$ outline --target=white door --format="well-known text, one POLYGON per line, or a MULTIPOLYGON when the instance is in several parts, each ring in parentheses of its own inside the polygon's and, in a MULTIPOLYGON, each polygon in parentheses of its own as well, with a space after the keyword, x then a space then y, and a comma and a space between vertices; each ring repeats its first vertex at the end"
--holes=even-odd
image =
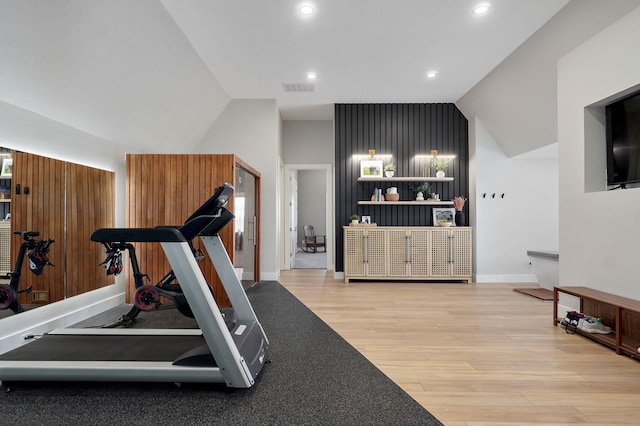
POLYGON ((298 213, 297 202, 298 195, 297 194, 297 170, 291 170, 289 178, 290 180, 290 206, 289 210, 290 222, 290 239, 289 262, 289 268, 292 269, 295 261, 295 257, 297 250, 298 241, 297 220, 298 213))

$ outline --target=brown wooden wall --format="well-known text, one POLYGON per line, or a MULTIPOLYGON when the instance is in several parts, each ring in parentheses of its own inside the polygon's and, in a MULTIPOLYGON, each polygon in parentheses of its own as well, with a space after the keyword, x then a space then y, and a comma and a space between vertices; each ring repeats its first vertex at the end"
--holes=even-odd
POLYGON ((66 190, 66 251, 67 297, 76 295, 114 283, 113 277, 108 277, 104 269, 100 264, 104 261, 106 256, 104 246, 90 240, 91 235, 96 229, 115 227, 115 173, 71 163, 67 163, 66 190))
MULTIPOLYGON (((127 185, 127 228, 144 228, 167 225, 172 226, 182 225, 187 218, 214 193, 215 189, 224 183, 235 184, 235 166, 237 159, 235 155, 175 155, 153 154, 128 154, 126 163, 127 185)), ((141 272, 148 274, 151 280, 147 284, 154 285, 171 269, 159 243, 136 243, 135 246, 141 272)), ((222 306, 229 306, 229 301, 218 277, 209 259, 205 258, 199 264, 207 281, 214 290, 217 303, 222 306)), ((234 249, 233 226, 231 222, 220 232, 220 236, 233 263, 234 249)), ((127 300, 131 302, 134 289, 130 268, 127 268, 127 300)), ((233 196, 227 205, 228 210, 233 211, 233 196)), ((193 242, 204 250, 204 246, 197 239, 193 242)))
MULTIPOLYGON (((104 249, 98 244, 90 241, 90 235, 98 227, 114 227, 114 197, 115 173, 26 153, 12 152, 13 161, 11 223, 12 231, 38 231, 41 238, 51 238, 55 240, 50 249, 49 258, 54 267, 46 267, 42 275, 36 276, 29 271, 27 265, 23 265, 20 289, 33 285, 33 291, 47 291, 49 303, 115 283, 112 277, 107 278, 104 269, 97 265, 104 260, 104 249)), ((11 254, 12 268, 22 240, 17 236, 12 236, 11 254)), ((33 295, 20 295, 21 304, 32 304, 33 295)))

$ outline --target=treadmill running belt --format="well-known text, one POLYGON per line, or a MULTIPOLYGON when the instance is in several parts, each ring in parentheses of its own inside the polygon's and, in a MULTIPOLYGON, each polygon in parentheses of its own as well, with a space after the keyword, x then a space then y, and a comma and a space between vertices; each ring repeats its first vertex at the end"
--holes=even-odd
POLYGON ((168 336, 148 335, 123 336, 111 335, 44 335, 38 340, 15 349, 0 356, 0 360, 17 361, 140 361, 160 362, 164 361, 171 362, 187 351, 205 344, 204 337, 190 335, 186 336, 172 335, 168 336))

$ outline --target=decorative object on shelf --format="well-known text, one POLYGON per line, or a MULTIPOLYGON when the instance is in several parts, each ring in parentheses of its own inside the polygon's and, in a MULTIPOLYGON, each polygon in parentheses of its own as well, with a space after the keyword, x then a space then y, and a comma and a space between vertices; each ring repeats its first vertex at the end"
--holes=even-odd
POLYGON ((409 187, 412 191, 416 193, 416 201, 424 201, 424 196, 426 193, 427 195, 430 188, 429 184, 426 182, 420 182, 422 183, 414 184, 410 184, 409 187))
POLYGON ((373 223, 371 221, 371 217, 369 216, 362 216, 362 223, 365 224, 369 224, 373 223))
POLYGON ((385 200, 388 201, 393 202, 397 202, 399 199, 399 195, 397 191, 397 187, 391 187, 386 189, 385 200))
POLYGON ((382 160, 360 160, 360 176, 363 177, 370 178, 383 177, 383 164, 382 160))
POLYGON ((380 202, 385 201, 385 197, 382 193, 382 189, 378 188, 374 188, 374 192, 372 196, 371 197, 371 201, 376 202, 380 202))
POLYGON ((386 177, 393 177, 396 169, 395 164, 392 162, 384 166, 384 172, 386 177))
POLYGON ((446 227, 449 226, 456 226, 456 223, 454 221, 455 212, 455 208, 435 208, 435 206, 432 210, 433 214, 433 225, 436 226, 446 227))
POLYGON ((358 224, 360 221, 360 216, 355 214, 349 217, 350 223, 354 225, 358 224))
POLYGON ((455 213, 455 222, 456 226, 465 226, 465 215, 463 211, 464 205, 467 199, 461 196, 457 196, 452 199, 454 205, 455 213))
POLYGON ((431 160, 431 167, 436 170, 436 177, 441 178, 445 177, 445 169, 448 167, 449 163, 449 159, 447 158, 437 157, 433 157, 431 160))
POLYGON ((11 158, 4 158, 2 162, 2 167, 0 173, 0 177, 7 178, 8 178, 12 177, 12 169, 13 159, 11 158))

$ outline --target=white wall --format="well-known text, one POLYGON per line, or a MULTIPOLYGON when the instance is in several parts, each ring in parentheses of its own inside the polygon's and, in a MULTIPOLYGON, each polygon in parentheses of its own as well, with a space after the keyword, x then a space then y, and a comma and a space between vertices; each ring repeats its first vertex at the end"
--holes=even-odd
POLYGON ((618 0, 614 1, 592 0, 574 0, 569 3, 491 72, 455 103, 467 118, 479 117, 487 129, 509 157, 521 154, 557 141, 557 114, 556 101, 557 97, 556 76, 558 59, 639 5, 639 0, 618 0))
POLYGON ((527 250, 558 251, 558 163, 557 144, 550 145, 509 159, 477 118, 471 128, 475 133, 475 157, 472 161, 475 175, 475 199, 469 200, 474 206, 475 217, 472 221, 475 233, 476 282, 535 282, 536 278, 529 265, 527 250))
POLYGON ((281 180, 280 160, 281 144, 281 121, 275 100, 232 100, 218 118, 202 141, 193 153, 214 154, 235 154, 261 173, 261 280, 276 280, 279 275, 278 257, 280 242, 280 212, 279 203, 281 180))
POLYGON ((561 189, 560 187, 560 285, 581 285, 640 300, 640 285, 638 279, 640 275, 640 188, 614 191, 585 191, 585 180, 595 179, 593 174, 599 174, 604 179, 605 164, 599 171, 592 166, 585 170, 585 107, 604 100, 640 83, 640 60, 637 43, 640 38, 640 7, 610 26, 562 58, 558 64, 558 128, 561 189))
MULTIPOLYGON (((286 164, 294 164, 301 167, 305 165, 328 164, 334 164, 333 122, 325 120, 312 120, 302 121, 283 121, 283 157, 286 164)), ((317 169, 310 170, 300 169, 298 176, 298 242, 304 237, 303 225, 312 224, 317 235, 327 235, 326 214, 326 203, 324 195, 327 189, 326 185, 325 172, 317 169), (313 194, 321 194, 320 199, 313 194)))
POLYGON ((3 1, 0 16, 0 55, 2 65, 0 75, 0 100, 36 113, 98 137, 145 152, 166 153, 193 149, 226 105, 230 98, 163 5, 157 0, 132 1, 81 1, 71 0, 47 2, 25 0, 21 1, 3 1))
MULTIPOLYGON (((283 157, 286 164, 286 168, 300 172, 313 170, 318 172, 322 169, 325 197, 321 200, 313 199, 323 204, 317 204, 320 209, 316 214, 323 214, 324 220, 320 229, 325 229, 322 233, 318 230, 317 225, 313 223, 317 234, 325 235, 327 239, 327 269, 334 270, 333 230, 335 225, 334 210, 333 188, 335 180, 333 175, 334 153, 334 126, 333 121, 325 120, 310 120, 308 121, 283 121, 283 157)), ((289 235, 283 235, 283 245, 282 264, 287 267, 290 248, 289 235)), ((283 211, 288 210, 290 186, 285 182, 285 193, 282 201, 283 211)), ((305 219, 298 218, 298 233, 302 234, 305 219)), ((289 216, 284 216, 283 229, 290 229, 289 216)), ((310 190, 298 186, 298 195, 303 195, 310 190)), ((298 199, 298 209, 304 209, 303 200, 298 199)), ((302 238, 298 235, 298 241, 302 238)), ((317 220, 321 221, 319 215, 317 220)))
POLYGON ((319 120, 317 121, 284 121, 283 132, 284 160, 286 164, 333 164, 335 158, 334 154, 333 133, 333 121, 319 120))

